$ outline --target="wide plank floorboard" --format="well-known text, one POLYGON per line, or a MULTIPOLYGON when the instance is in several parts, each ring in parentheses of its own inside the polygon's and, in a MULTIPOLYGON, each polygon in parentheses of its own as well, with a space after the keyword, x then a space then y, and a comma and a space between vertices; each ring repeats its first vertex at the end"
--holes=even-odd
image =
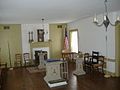
POLYGON ((25 68, 21 68, 15 69, 11 71, 8 71, 8 75, 6 83, 4 87, 4 90, 52 90, 50 89, 55 90, 120 90, 120 78, 113 77, 111 78, 105 78, 102 76, 104 75, 97 72, 87 73, 86 75, 78 76, 73 75, 73 71, 75 70, 75 64, 73 63, 69 63, 69 74, 68 85, 64 86, 62 86, 54 88, 49 88, 45 81, 44 80, 45 72, 33 73, 32 74, 28 72, 25 68))

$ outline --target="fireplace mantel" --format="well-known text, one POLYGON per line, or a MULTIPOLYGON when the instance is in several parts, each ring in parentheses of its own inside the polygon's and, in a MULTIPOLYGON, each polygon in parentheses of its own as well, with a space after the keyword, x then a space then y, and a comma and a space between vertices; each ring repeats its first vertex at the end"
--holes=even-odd
POLYGON ((48 41, 44 42, 36 42, 30 43, 31 50, 32 48, 45 47, 50 47, 51 45, 51 41, 48 41))

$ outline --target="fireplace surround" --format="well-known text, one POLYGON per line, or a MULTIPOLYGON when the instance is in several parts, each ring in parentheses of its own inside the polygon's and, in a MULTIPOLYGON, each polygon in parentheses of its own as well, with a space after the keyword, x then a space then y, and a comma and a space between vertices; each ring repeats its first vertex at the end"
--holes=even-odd
POLYGON ((41 52, 44 56, 44 60, 47 60, 48 58, 48 57, 47 53, 48 55, 47 51, 37 50, 39 51, 36 50, 34 55, 35 57, 35 65, 39 65, 40 64, 39 55, 41 52))
POLYGON ((38 61, 35 61, 38 65, 39 62, 38 57, 39 59, 38 54, 38 53, 43 52, 41 53, 45 53, 45 54, 44 58, 47 59, 51 58, 50 57, 51 47, 51 41, 48 41, 44 42, 36 42, 30 43, 31 54, 31 58, 34 60, 36 59, 38 61), (35 58, 35 56, 36 56, 36 57, 35 58))

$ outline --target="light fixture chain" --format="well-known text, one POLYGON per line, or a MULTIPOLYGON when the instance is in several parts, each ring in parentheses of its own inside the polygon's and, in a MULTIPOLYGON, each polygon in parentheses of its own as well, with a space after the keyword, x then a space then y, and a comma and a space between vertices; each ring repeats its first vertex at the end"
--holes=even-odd
POLYGON ((106 44, 106 59, 108 56, 108 40, 107 31, 107 27, 106 30, 106 34, 105 38, 106 44))
POLYGON ((105 10, 107 17, 108 15, 107 4, 107 0, 105 0, 104 4, 105 6, 105 10))
POLYGON ((42 27, 44 31, 44 19, 42 17, 42 27))

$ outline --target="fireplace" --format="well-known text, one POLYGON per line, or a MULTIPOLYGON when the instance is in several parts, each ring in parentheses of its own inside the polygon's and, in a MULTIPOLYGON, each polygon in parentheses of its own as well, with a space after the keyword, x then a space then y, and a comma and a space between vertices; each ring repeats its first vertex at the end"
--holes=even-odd
POLYGON ((43 50, 39 51, 35 51, 35 56, 34 54, 35 58, 35 65, 39 65, 40 61, 39 63, 39 53, 42 53, 44 56, 44 60, 47 60, 48 59, 47 55, 47 51, 41 51, 43 50))
POLYGON ((49 59, 49 47, 42 47, 38 48, 33 48, 32 52, 33 50, 33 60, 35 60, 35 64, 38 65, 39 65, 39 53, 43 53, 44 55, 44 59, 49 59))

